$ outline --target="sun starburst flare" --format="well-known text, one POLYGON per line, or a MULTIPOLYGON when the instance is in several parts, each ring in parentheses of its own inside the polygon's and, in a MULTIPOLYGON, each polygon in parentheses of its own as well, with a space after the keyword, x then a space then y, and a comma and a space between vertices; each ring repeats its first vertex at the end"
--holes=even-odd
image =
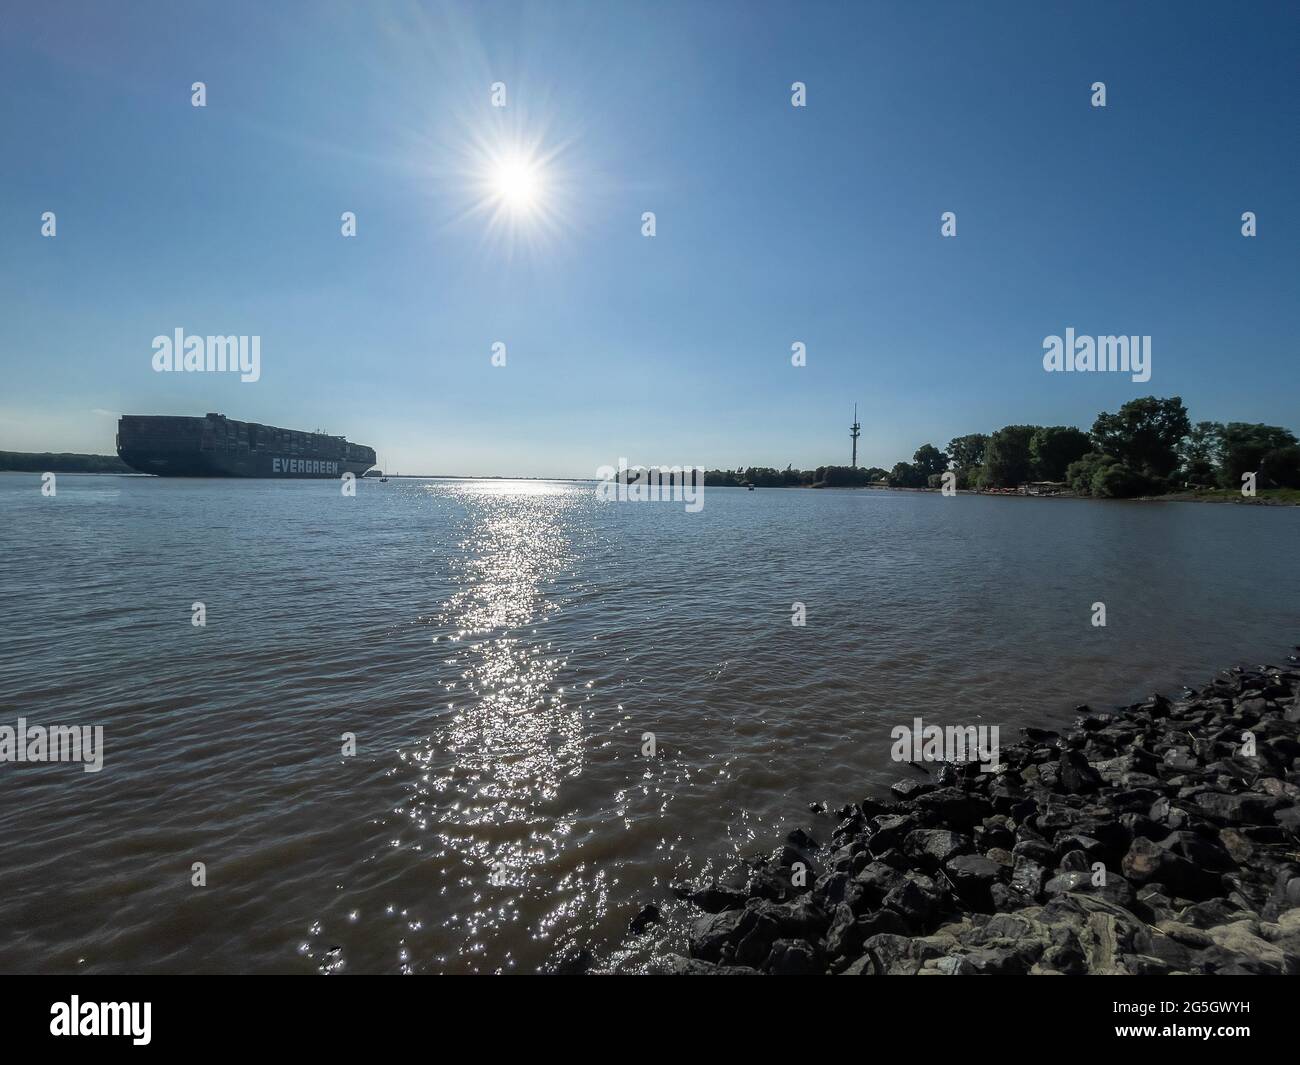
POLYGON ((539 144, 503 138, 498 144, 476 139, 467 161, 465 187, 468 197, 463 216, 487 220, 483 238, 491 244, 502 245, 510 257, 520 250, 539 252, 562 234, 568 221, 565 175, 558 162, 559 149, 545 150, 539 144))

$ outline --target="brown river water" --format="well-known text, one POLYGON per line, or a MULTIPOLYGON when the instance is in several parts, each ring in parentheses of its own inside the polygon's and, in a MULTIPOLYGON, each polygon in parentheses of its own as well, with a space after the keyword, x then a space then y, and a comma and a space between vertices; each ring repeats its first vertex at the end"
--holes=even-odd
POLYGON ((1207 680, 1222 666, 1283 661, 1300 639, 1300 508, 1020 499, 901 492, 707 489, 698 514, 677 503, 602 503, 590 484, 528 481, 363 480, 350 500, 330 481, 217 481, 59 475, 57 497, 42 497, 38 475, 0 474, 0 724, 103 726, 103 766, 0 763, 0 972, 532 972, 586 950, 595 968, 633 970, 684 943, 666 886, 715 873, 800 824, 830 832, 808 803, 836 805, 882 789, 905 772, 890 757, 890 729, 920 716, 930 723, 997 724, 1011 743, 1019 726, 1064 724, 1081 701, 1102 708, 1207 680), (647 901, 665 905, 665 921, 632 938, 627 922, 647 901), (1106 604, 1107 626, 1092 625, 1094 602, 1106 604), (805 604, 806 626, 791 625, 793 603, 805 604), (657 757, 642 756, 644 734, 653 732, 657 757), (204 604, 206 625, 192 625, 193 603, 204 604))

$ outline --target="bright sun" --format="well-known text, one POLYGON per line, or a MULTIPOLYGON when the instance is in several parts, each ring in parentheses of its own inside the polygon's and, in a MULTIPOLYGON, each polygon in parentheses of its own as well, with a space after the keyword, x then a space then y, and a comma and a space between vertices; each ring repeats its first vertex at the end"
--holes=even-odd
POLYGON ((537 203, 541 189, 541 181, 539 169, 535 163, 523 157, 514 157, 499 161, 492 176, 492 185, 496 196, 502 206, 517 214, 528 214, 537 203))
POLYGON ((502 136, 495 143, 480 136, 467 142, 463 167, 459 170, 466 194, 465 217, 477 216, 486 222, 485 239, 504 248, 509 257, 518 252, 539 253, 545 245, 571 227, 572 178, 560 159, 565 146, 544 148, 541 140, 502 136))

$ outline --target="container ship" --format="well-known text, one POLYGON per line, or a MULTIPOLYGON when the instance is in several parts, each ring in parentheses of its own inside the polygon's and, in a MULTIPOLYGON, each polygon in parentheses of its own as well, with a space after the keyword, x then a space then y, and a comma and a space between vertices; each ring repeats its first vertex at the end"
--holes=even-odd
POLYGON ((230 419, 221 414, 209 413, 203 417, 144 416, 124 415, 119 420, 116 447, 121 460, 140 472, 162 476, 276 478, 337 478, 348 472, 360 477, 377 462, 373 448, 348 442, 345 437, 292 430, 230 419))

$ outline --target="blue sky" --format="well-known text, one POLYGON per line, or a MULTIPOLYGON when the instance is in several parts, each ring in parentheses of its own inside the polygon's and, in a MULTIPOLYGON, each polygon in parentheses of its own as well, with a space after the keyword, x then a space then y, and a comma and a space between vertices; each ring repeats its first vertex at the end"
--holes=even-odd
POLYGON ((0 449, 111 452, 117 412, 195 414, 210 411, 297 428, 322 428, 377 447, 383 465, 405 472, 586 476, 614 461, 810 467, 847 460, 851 404, 859 402, 864 463, 890 466, 923 444, 1016 422, 1080 425, 1140 394, 1182 395, 1194 419, 1265 421, 1298 429, 1297 206, 1300 8, 1279 4, 818 3, 100 4, 12 4, 0 28, 0 230, 0 449), (151 371, 151 339, 180 327, 197 334, 260 334, 261 381, 151 371), (1065 331, 1152 335, 1153 379, 1043 372, 1041 340, 1065 331), (482 211, 478 151, 517 143, 546 156, 539 211, 503 228, 482 211), (808 107, 790 107, 791 82, 807 83, 808 107), (58 237, 40 237, 41 212, 57 213, 58 237), (958 236, 940 238, 941 212, 957 213, 958 236), (341 212, 357 213, 358 237, 340 236, 341 212), (1259 236, 1240 236, 1244 210, 1257 212, 1259 236), (1091 83, 1106 82, 1107 108, 1090 107, 1091 83), (208 107, 190 106, 192 82, 206 82, 208 107), (507 84, 507 108, 491 107, 492 82, 507 84), (807 344, 808 366, 790 366, 793 342, 807 344), (642 212, 656 212, 657 236, 641 236, 642 212), (505 368, 489 363, 494 341, 507 344, 505 368))

